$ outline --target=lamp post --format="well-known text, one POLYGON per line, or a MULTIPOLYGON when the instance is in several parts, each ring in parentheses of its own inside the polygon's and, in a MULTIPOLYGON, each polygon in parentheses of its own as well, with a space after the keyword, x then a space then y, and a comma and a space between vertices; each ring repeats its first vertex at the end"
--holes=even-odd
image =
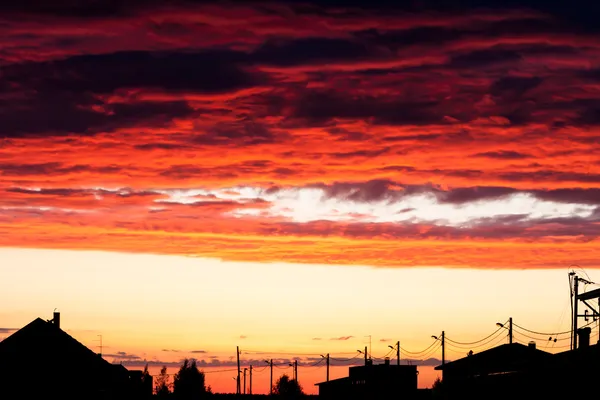
POLYGON ((368 364, 368 353, 367 346, 365 346, 365 348, 364 352, 360 350, 356 350, 361 354, 364 354, 365 366, 368 364))
POLYGON ((273 393, 273 360, 271 359, 269 360, 264 360, 266 363, 270 365, 270 383, 269 394, 272 395, 273 393))
POLYGON ((504 324, 497 322, 496 325, 497 326, 501 328, 504 328, 508 330, 509 344, 512 344, 513 342, 513 326, 512 317, 510 317, 509 320, 509 327, 507 328, 504 324))
POLYGON ((396 347, 389 345, 388 347, 393 350, 396 349, 397 359, 397 364, 399 367, 400 363, 400 343, 398 340, 395 346, 396 347))
POLYGON ((329 382, 329 370, 330 362, 329 353, 327 353, 326 356, 322 355, 321 356, 321 357, 326 359, 326 381, 329 382))
POLYGON ((442 356, 442 365, 446 364, 445 363, 445 333, 443 330, 439 339, 437 336, 433 335, 432 336, 433 339, 442 341, 441 342, 442 356))

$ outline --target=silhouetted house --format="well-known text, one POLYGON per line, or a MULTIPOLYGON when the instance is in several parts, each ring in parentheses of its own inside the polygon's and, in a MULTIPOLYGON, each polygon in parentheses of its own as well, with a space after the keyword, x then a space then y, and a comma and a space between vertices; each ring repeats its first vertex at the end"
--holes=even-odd
POLYGON ((38 399, 46 398, 69 399, 142 399, 149 393, 137 391, 141 388, 135 384, 137 377, 132 377, 130 372, 121 365, 115 365, 108 362, 65 332, 60 329, 60 314, 55 312, 53 320, 48 321, 38 318, 0 342, 0 387, 2 387, 2 398, 11 399, 38 399))
POLYGON ((501 345, 436 367, 434 369, 443 371, 443 389, 448 399, 489 399, 505 397, 507 387, 518 388, 521 394, 530 393, 539 389, 537 379, 541 365, 549 362, 554 355, 538 349, 533 345, 526 346, 518 343, 501 345))
POLYGON ((391 365, 387 359, 384 364, 359 366, 350 367, 348 377, 331 380, 327 382, 321 382, 316 384, 319 388, 319 398, 326 399, 381 399, 392 398, 413 399, 417 398, 420 393, 417 388, 417 367, 413 365, 391 365))
POLYGON ((434 368, 443 371, 443 390, 447 399, 505 399, 508 393, 522 397, 545 398, 555 398, 558 393, 569 393, 569 397, 581 397, 589 395, 597 396, 597 388, 590 384, 600 376, 600 349, 598 345, 589 346, 589 328, 578 332, 581 339, 579 348, 554 354, 539 350, 532 341, 528 346, 517 343, 502 345, 434 368))
POLYGON ((553 394, 566 389, 571 397, 597 397, 598 390, 594 383, 595 383, 600 375, 600 345, 589 345, 590 328, 578 329, 579 341, 579 347, 574 350, 565 351, 554 355, 548 364, 544 365, 543 376, 544 384, 550 394, 553 394))

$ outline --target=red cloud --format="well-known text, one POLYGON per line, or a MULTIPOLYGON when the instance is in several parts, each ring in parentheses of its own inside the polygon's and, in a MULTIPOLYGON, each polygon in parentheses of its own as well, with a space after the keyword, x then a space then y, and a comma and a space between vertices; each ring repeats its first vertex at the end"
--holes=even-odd
POLYGON ((0 245, 93 249, 197 255, 243 261, 278 261, 401 266, 436 265, 467 267, 557 267, 573 263, 573 253, 580 265, 598 265, 599 210, 586 217, 528 218, 524 215, 503 215, 497 209, 458 228, 436 221, 362 222, 368 216, 358 211, 348 214, 351 220, 298 222, 269 211, 277 204, 263 197, 243 198, 244 187, 275 194, 280 189, 316 188, 323 191, 323 200, 363 203, 394 201, 416 193, 430 194, 440 204, 451 204, 459 208, 513 194, 525 194, 550 202, 597 206, 600 183, 600 89, 600 43, 595 32, 541 11, 511 9, 462 13, 376 11, 283 5, 190 5, 185 8, 133 5, 98 10, 90 17, 83 5, 69 11, 58 6, 27 10, 17 5, 4 10, 0 32, 2 75, 0 93, 0 245), (185 204, 166 194, 186 187, 207 190, 185 204), (227 190, 218 198, 212 193, 217 189, 227 190))

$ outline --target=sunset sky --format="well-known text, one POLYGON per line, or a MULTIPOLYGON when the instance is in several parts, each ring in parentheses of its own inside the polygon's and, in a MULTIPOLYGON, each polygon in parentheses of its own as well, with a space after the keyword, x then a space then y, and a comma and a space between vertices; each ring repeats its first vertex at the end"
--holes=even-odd
MULTIPOLYGON (((546 333, 569 331, 569 270, 595 281, 600 263, 600 45, 599 4, 576 7, 576 2, 468 0, 458 7, 427 1, 402 2, 318 1, 278 2, 30 0, 0 5, 0 339, 38 317, 49 319, 55 307, 62 312, 62 328, 97 352, 101 334, 105 359, 134 367, 169 365, 172 373, 183 357, 194 357, 217 372, 206 379, 218 391, 233 391, 235 347, 240 346, 245 365, 272 357, 283 361, 301 357, 300 383, 311 393, 325 372, 309 370, 326 352, 350 363, 362 361, 356 350, 370 344, 373 357, 396 356, 388 347, 401 340, 402 358, 427 359, 429 368, 442 357, 434 336, 445 330, 448 338, 447 359, 462 358, 470 348, 467 344, 496 332, 496 324, 512 317, 524 329, 517 341, 548 340, 546 333)), ((539 346, 557 352, 569 343, 567 334, 554 344, 539 346)), ((492 339, 488 347, 506 340, 501 327, 492 339)), ((420 374, 420 386, 430 385, 433 375, 420 374)), ((254 392, 269 391, 265 383, 254 392)))

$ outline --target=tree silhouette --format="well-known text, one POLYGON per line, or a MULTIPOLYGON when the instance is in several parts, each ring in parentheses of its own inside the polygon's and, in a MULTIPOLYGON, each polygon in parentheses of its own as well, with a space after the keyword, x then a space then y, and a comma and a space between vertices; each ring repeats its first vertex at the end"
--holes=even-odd
POLYGON ((167 366, 162 366, 160 373, 156 380, 156 384, 155 388, 156 394, 158 398, 165 398, 169 396, 170 392, 170 382, 169 384, 170 377, 167 373, 167 366))
POLYGON ((303 397, 304 393, 302 388, 296 380, 290 379, 287 374, 283 374, 276 382, 273 388, 273 393, 278 396, 282 398, 289 399, 297 399, 303 397))
POLYGON ((148 369, 148 365, 146 362, 142 375, 142 382, 141 382, 145 395, 151 396, 152 394, 152 377, 149 372, 148 369))
POLYGON ((444 392, 444 388, 443 381, 439 378, 441 377, 437 377, 432 385, 432 394, 433 398, 440 399, 441 399, 445 398, 444 392))
POLYGON ((198 370, 196 360, 194 359, 185 359, 179 371, 174 378, 174 394, 177 399, 195 399, 205 397, 209 392, 205 385, 205 377, 204 373, 198 370))

